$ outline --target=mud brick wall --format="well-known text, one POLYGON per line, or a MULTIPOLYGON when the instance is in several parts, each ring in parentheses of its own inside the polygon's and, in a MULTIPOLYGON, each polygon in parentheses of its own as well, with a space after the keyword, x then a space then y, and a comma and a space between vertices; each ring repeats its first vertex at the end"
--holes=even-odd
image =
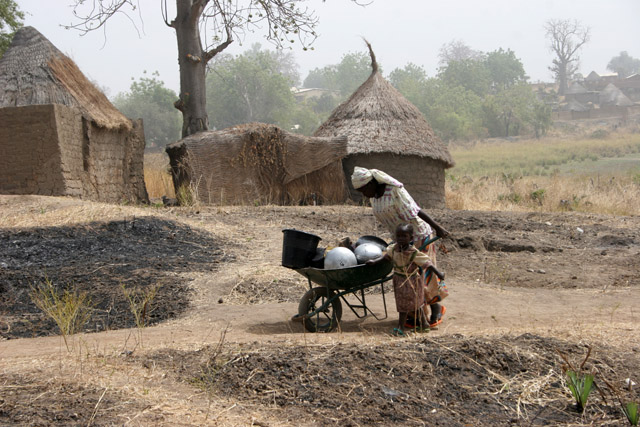
POLYGON ((57 196, 71 196, 105 202, 147 202, 148 198, 144 183, 143 166, 145 140, 141 121, 134 122, 133 130, 99 128, 83 117, 79 110, 60 105, 35 105, 0 109, 0 145, 3 154, 0 158, 0 192, 6 194, 33 194, 57 196))
POLYGON ((445 207, 445 171, 442 162, 416 156, 406 156, 386 154, 360 154, 347 156, 343 161, 343 167, 350 193, 351 199, 358 202, 362 200, 361 194, 353 189, 350 178, 355 165, 369 169, 374 168, 384 171, 404 184, 407 190, 421 208, 441 209, 445 207))
POLYGON ((139 121, 131 132, 124 130, 109 130, 89 124, 88 128, 89 142, 88 147, 85 151, 86 176, 83 189, 83 197, 106 202, 141 201, 147 199, 143 174, 144 137, 140 138, 139 132, 143 129, 139 121))
POLYGON ((0 145, 2 152, 0 156, 0 191, 5 194, 26 194, 59 195, 65 194, 65 186, 61 166, 61 158, 56 127, 55 111, 52 105, 0 108, 0 145))

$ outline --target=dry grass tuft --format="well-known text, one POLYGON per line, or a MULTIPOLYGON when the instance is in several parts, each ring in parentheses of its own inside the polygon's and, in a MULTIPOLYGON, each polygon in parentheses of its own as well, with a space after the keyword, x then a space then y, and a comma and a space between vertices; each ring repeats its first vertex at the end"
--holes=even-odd
POLYGON ((172 178, 170 172, 168 155, 164 152, 158 153, 145 153, 144 158, 144 175, 145 183, 149 197, 152 199, 164 196, 171 198, 175 198, 175 193, 172 178))

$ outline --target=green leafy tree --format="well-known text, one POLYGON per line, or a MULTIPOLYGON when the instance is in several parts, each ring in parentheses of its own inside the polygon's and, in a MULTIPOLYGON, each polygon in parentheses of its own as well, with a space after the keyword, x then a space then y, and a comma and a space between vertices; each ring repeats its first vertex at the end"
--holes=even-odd
POLYGON ((466 139, 487 136, 482 123, 482 98, 472 91, 460 86, 450 86, 438 79, 428 79, 425 92, 424 107, 423 113, 434 130, 444 141, 459 139, 466 139))
POLYGON ((450 87, 455 87, 459 86, 471 91, 482 98, 488 93, 491 86, 491 75, 484 61, 485 60, 466 59, 458 61, 450 61, 447 66, 439 69, 438 78, 450 87))
POLYGON ((222 56, 213 63, 207 78, 208 112, 220 129, 242 123, 255 122, 270 123, 275 124, 285 129, 289 129, 296 123, 292 123, 295 106, 295 99, 291 89, 293 83, 291 78, 281 73, 282 65, 274 54, 254 46, 250 51, 234 57, 228 56, 222 56))
POLYGON ((503 136, 507 137, 519 134, 523 126, 531 121, 533 110, 537 102, 535 95, 528 84, 520 83, 502 91, 494 95, 487 96, 483 105, 483 110, 485 115, 484 122, 491 136, 503 136))
POLYGON ((133 81, 128 92, 118 94, 114 100, 114 104, 122 113, 131 118, 143 118, 146 146, 162 146, 180 139, 180 113, 171 105, 177 96, 174 91, 165 87, 163 81, 159 80, 159 74, 156 70, 150 77, 145 76, 133 81))
POLYGON ((554 75, 559 85, 559 94, 564 95, 568 87, 568 82, 577 70, 579 58, 578 53, 581 47, 590 40, 590 27, 584 27, 576 20, 551 20, 546 22, 545 26, 546 36, 549 42, 549 48, 556 56, 553 60, 549 69, 554 75))
POLYGON ((427 86, 428 77, 423 67, 410 63, 402 69, 397 68, 391 72, 388 79, 391 84, 421 111, 425 113, 428 107, 425 103, 425 93, 427 86))
POLYGON ((310 71, 307 77, 304 81, 303 86, 307 88, 322 88, 335 91, 339 91, 342 99, 344 99, 352 94, 370 75, 372 71, 369 53, 359 52, 345 54, 342 58, 340 63, 319 68, 310 71))
POLYGON ((14 0, 0 0, 0 57, 2 57, 4 53, 8 48, 15 33, 22 25, 22 21, 24 18, 24 13, 19 8, 17 4, 14 0))
POLYGON ((487 54, 483 61, 487 69, 489 74, 491 90, 495 93, 509 88, 520 83, 524 83, 527 79, 522 62, 516 56, 514 52, 508 49, 506 51, 501 48, 487 54))
POLYGON ((550 106, 538 101, 533 105, 533 109, 532 114, 530 119, 530 123, 534 130, 535 137, 539 138, 545 135, 552 124, 552 119, 551 115, 552 111, 550 106))
POLYGON ((640 59, 632 58, 626 51, 622 51, 618 56, 612 58, 608 64, 607 69, 611 71, 616 72, 618 76, 624 78, 635 73, 640 73, 640 59))

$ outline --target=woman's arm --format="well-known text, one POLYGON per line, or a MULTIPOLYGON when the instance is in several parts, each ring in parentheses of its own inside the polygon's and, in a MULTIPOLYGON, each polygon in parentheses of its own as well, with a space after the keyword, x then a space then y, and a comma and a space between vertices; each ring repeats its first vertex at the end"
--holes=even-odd
POLYGON ((424 209, 419 209, 418 216, 428 224, 435 230, 437 236, 443 238, 449 235, 450 233, 428 215, 424 209))

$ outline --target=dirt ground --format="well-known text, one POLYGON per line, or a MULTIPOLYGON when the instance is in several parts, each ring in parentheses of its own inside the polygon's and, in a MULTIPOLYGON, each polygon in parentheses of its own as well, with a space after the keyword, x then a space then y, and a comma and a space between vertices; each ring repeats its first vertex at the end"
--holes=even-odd
MULTIPOLYGON (((309 285, 304 276, 281 266, 282 229, 294 228, 320 235, 322 247, 336 245, 341 238, 375 234, 389 241, 389 234, 378 227, 369 209, 361 206, 148 208, 98 204, 74 199, 0 195, 0 425, 375 425, 625 425, 618 399, 640 402, 638 391, 626 385, 639 380, 640 218, 570 213, 561 214, 453 211, 430 211, 452 234, 438 244, 438 262, 450 290, 444 324, 432 331, 398 338, 388 334, 397 320, 390 286, 385 284, 388 319, 358 318, 345 306, 338 331, 312 334, 290 319, 309 285), (48 281, 60 288, 89 294, 92 314, 82 333, 70 337, 67 349, 54 322, 43 315, 30 296, 33 288, 48 281), (595 373, 597 385, 583 414, 579 413, 565 383, 563 364, 580 365, 591 349, 583 370, 595 373), (138 296, 157 292, 143 315, 149 326, 139 329, 123 287, 138 296)), ((379 285, 365 300, 378 317, 385 317, 379 285)))

